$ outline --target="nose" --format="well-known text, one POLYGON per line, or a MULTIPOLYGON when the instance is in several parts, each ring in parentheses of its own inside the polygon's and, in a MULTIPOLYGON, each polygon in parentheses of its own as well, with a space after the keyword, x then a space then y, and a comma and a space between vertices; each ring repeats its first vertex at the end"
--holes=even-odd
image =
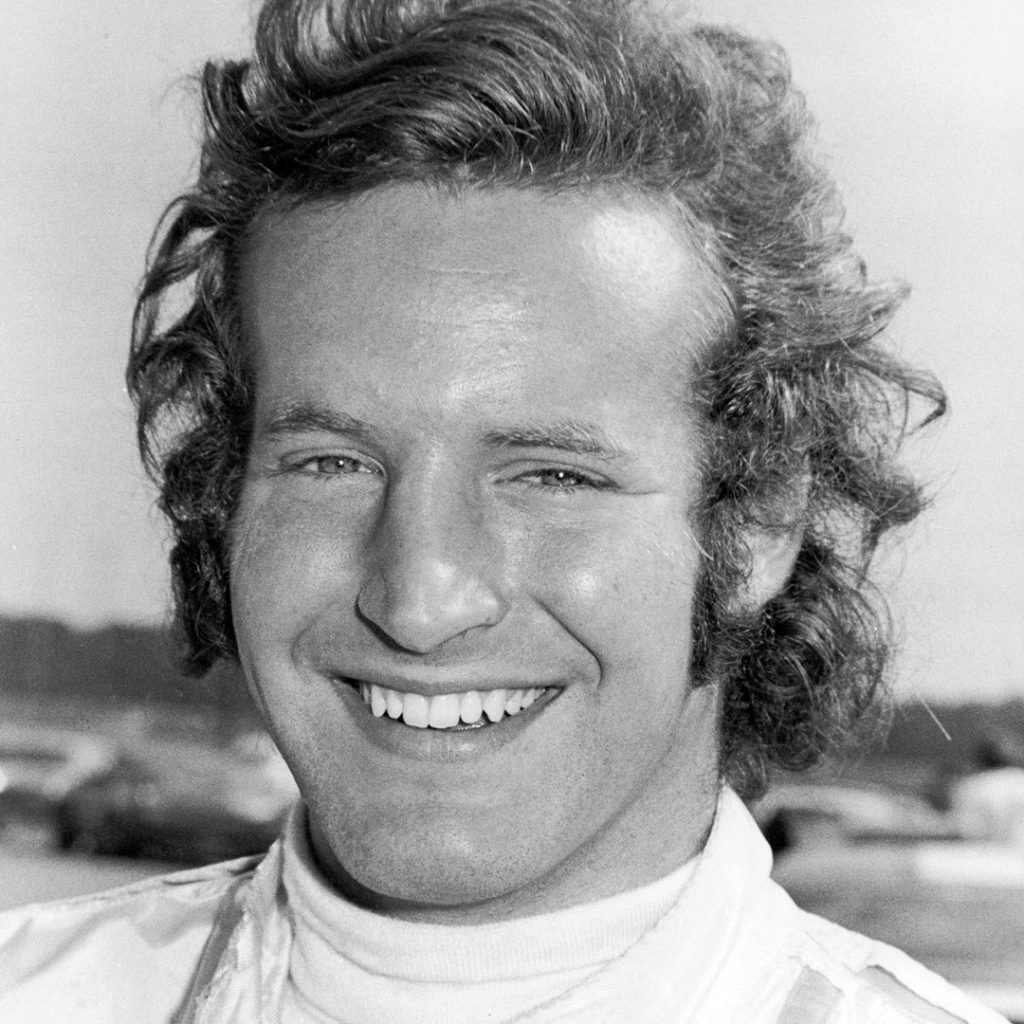
POLYGON ((427 654, 451 639, 477 627, 497 625, 509 610, 502 586, 503 559, 499 542, 489 533, 477 503, 461 494, 400 482, 391 487, 371 542, 373 548, 357 601, 360 613, 402 649, 427 654))

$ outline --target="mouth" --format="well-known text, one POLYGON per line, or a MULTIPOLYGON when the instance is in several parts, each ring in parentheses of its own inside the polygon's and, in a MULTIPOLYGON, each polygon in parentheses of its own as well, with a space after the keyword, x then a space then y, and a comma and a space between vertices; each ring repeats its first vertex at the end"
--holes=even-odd
POLYGON ((522 713, 539 703, 546 703, 560 692, 559 687, 501 688, 440 694, 428 697, 346 677, 343 681, 356 690, 375 718, 387 718, 413 728, 456 732, 487 728, 522 713))

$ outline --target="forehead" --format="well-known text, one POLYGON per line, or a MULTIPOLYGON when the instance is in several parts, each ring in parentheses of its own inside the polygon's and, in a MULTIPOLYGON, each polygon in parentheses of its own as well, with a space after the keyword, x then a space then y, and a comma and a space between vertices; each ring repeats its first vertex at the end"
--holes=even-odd
POLYGON ((724 292, 682 212, 640 197, 574 193, 550 195, 534 190, 469 190, 456 196, 419 186, 402 184, 335 205, 318 204, 264 214, 252 231, 243 261, 241 297, 247 341, 256 371, 259 395, 267 388, 287 390, 287 378, 334 350, 339 360, 386 358, 436 379, 446 373, 464 380, 478 362, 491 373, 502 367, 544 375, 554 359, 568 373, 619 364, 681 382, 694 353, 722 330, 729 317, 724 292))

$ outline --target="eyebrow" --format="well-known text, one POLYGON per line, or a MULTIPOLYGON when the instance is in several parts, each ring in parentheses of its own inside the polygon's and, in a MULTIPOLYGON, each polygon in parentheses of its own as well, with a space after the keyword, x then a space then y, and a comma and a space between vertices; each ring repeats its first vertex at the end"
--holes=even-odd
POLYGON ((484 443, 489 447, 534 448, 549 449, 572 454, 596 457, 607 461, 631 457, 630 452, 610 437, 604 430, 594 424, 568 419, 556 421, 550 425, 512 427, 488 431, 484 437, 484 443))
MULTIPOLYGON (((601 428, 594 424, 573 419, 561 419, 550 424, 501 427, 487 431, 483 438, 484 447, 492 448, 536 448, 592 457, 607 461, 634 457, 629 450, 614 440, 601 428)), ((312 432, 319 432, 363 440, 379 440, 379 432, 364 421, 348 414, 315 404, 297 403, 270 418, 259 432, 270 438, 294 436, 312 432)))
POLYGON ((377 437, 377 433, 370 425, 359 419, 348 414, 314 404, 300 403, 288 407, 268 420, 260 429, 260 433, 270 437, 284 437, 313 432, 325 433, 362 439, 372 439, 377 437))

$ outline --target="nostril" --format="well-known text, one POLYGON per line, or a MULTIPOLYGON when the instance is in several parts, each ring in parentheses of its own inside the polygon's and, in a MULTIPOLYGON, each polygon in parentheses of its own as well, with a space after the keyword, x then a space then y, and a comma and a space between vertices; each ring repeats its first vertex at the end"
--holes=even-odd
POLYGON ((382 577, 369 580, 358 596, 356 609, 359 616, 389 647, 418 654, 427 654, 453 639, 479 627, 491 627, 503 621, 509 606, 502 596, 475 577, 461 573, 449 566, 428 576, 426 572, 414 578, 402 578, 390 583, 382 577))

